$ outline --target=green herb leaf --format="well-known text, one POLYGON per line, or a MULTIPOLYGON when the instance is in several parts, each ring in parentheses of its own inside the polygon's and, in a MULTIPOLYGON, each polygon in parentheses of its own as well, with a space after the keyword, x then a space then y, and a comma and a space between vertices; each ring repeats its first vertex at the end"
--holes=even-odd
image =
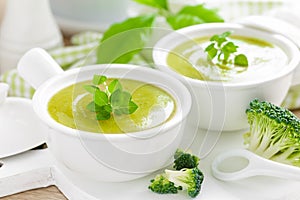
POLYGON ((107 120, 111 117, 111 113, 105 110, 105 107, 103 106, 100 111, 96 113, 96 119, 99 120, 107 120))
POLYGON ((112 93, 117 90, 122 90, 122 86, 120 82, 118 82, 120 81, 116 79, 114 80, 109 84, 108 89, 110 93, 112 93))
POLYGON ((144 47, 146 43, 149 39, 152 33, 151 28, 155 19, 155 15, 145 15, 141 16, 130 18, 120 23, 113 24, 104 34, 102 39, 98 47, 97 52, 97 63, 128 63, 132 59, 134 55, 140 52, 144 47))
POLYGON ((235 56, 234 63, 236 65, 246 67, 248 66, 248 61, 247 57, 243 54, 238 54, 240 55, 235 56))
POLYGON ((92 94, 96 94, 94 93, 100 89, 96 86, 90 85, 84 85, 84 89, 90 93, 92 94))
POLYGON ((107 80, 107 77, 102 75, 94 75, 93 80, 93 84, 95 85, 99 85, 103 83, 107 80))
POLYGON ((227 43, 220 49, 224 52, 233 53, 237 52, 237 50, 238 46, 234 45, 234 43, 233 42, 229 42, 227 43))
POLYGON ((131 114, 135 112, 138 108, 137 104, 136 104, 132 101, 130 101, 128 107, 128 114, 131 114))
POLYGON ((125 106, 129 106, 128 105, 131 100, 131 96, 129 92, 118 90, 117 90, 113 92, 110 97, 110 102, 113 108, 120 108, 125 106))
POLYGON ((224 22, 224 19, 220 16, 218 15, 218 11, 215 9, 210 9, 205 7, 204 4, 199 4, 201 5, 190 6, 186 6, 181 9, 178 14, 185 14, 198 17, 200 19, 204 22, 202 23, 219 22, 224 22))
MULTIPOLYGON (((100 90, 100 88, 94 85, 85 85, 84 88, 93 95, 93 101, 86 106, 87 110, 91 111, 96 113, 96 120, 106 120, 110 118, 112 112, 117 115, 126 114, 131 114, 137 110, 138 106, 132 101, 132 97, 130 93, 126 91, 123 91, 123 87, 118 79, 113 79, 108 86, 108 90, 105 89, 105 92, 100 90)), ((106 85, 107 76, 95 75, 93 79, 93 84, 102 84, 106 85)))
POLYGON ((193 25, 205 23, 214 22, 224 22, 224 20, 218 15, 216 10, 206 8, 202 3, 201 5, 191 6, 186 6, 182 8, 179 12, 175 14, 171 14, 167 17, 167 21, 171 26, 174 30, 193 25))
POLYGON ((218 37, 222 38, 226 38, 229 37, 232 33, 232 31, 229 31, 225 32, 219 35, 221 36, 218 37))
POLYGON ((129 110, 130 100, 131 102, 131 97, 130 93, 129 93, 125 91, 117 90, 113 93, 112 93, 110 101, 113 109, 114 113, 118 115, 125 114, 130 114, 129 110))
POLYGON ((178 14, 167 17, 167 21, 171 26, 174 30, 178 30, 178 29, 193 25, 200 24, 204 23, 205 22, 201 19, 199 17, 187 14, 182 14, 178 13, 178 14))
POLYGON ((130 106, 131 106, 130 103, 131 105, 130 101, 129 104, 125 106, 119 107, 114 109, 114 113, 118 115, 126 114, 130 114, 132 113, 136 110, 132 105, 131 109, 130 106), (132 108, 132 110, 135 109, 133 112, 131 112, 130 108, 131 110, 132 108))
POLYGON ((93 101, 89 103, 86 108, 90 111, 93 112, 99 112, 101 109, 101 107, 94 103, 96 102, 93 101))
POLYGON ((168 10, 168 5, 167 0, 134 0, 135 2, 145 5, 152 7, 155 7, 156 8, 168 10))
POLYGON ((108 105, 103 106, 103 109, 106 111, 110 113, 112 112, 112 108, 111 105, 108 104, 108 105))
MULTIPOLYGON (((112 25, 105 31, 101 40, 101 42, 103 42, 109 38, 115 35, 117 35, 123 32, 125 32, 129 30, 140 28, 144 28, 151 27, 152 24, 155 18, 155 15, 151 15, 143 15, 135 17, 129 18, 119 23, 116 23, 112 25)), ((125 42, 127 41, 122 41, 125 42)))
POLYGON ((99 108, 99 106, 98 106, 94 103, 94 101, 90 102, 86 107, 89 111, 94 112, 99 111, 98 107, 99 108), (97 108, 95 107, 97 106, 97 108))
POLYGON ((229 42, 227 43, 223 46, 221 47, 221 51, 223 55, 223 62, 227 63, 229 62, 229 58, 231 54, 237 52, 237 46, 235 46, 233 42, 229 42))
POLYGON ((219 67, 224 70, 231 70, 232 68, 232 64, 241 66, 246 67, 248 66, 248 62, 247 57, 243 54, 236 55, 236 54, 238 47, 232 41, 228 41, 227 37, 230 36, 231 32, 227 31, 219 35, 213 35, 210 39, 211 43, 205 48, 205 52, 207 52, 209 60, 210 59, 213 63, 215 58, 217 55, 217 61, 215 64, 219 67))
POLYGON ((216 45, 213 43, 211 44, 205 48, 205 50, 208 54, 209 58, 212 59, 217 55, 218 51, 214 46, 216 45))
POLYGON ((225 32, 219 35, 215 35, 210 38, 210 41, 213 41, 211 42, 215 41, 217 43, 218 47, 221 47, 222 44, 227 41, 227 37, 232 33, 230 31, 226 31, 228 32, 225 32))
POLYGON ((94 103, 99 106, 103 106, 108 104, 108 95, 104 92, 99 90, 95 92, 94 97, 94 103))

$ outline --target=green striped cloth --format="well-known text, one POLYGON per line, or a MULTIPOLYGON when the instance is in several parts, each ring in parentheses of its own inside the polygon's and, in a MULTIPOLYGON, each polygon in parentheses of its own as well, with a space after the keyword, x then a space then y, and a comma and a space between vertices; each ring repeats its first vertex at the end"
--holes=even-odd
POLYGON ((98 45, 98 40, 96 43, 95 41, 90 43, 74 46, 63 47, 49 51, 49 53, 63 69, 67 69, 76 63, 80 60, 84 59, 86 57, 96 49, 98 45))
POLYGON ((82 45, 92 43, 96 41, 100 41, 101 37, 102 39, 102 34, 98 33, 100 32, 92 31, 88 31, 80 33, 79 33, 75 35, 71 38, 71 44, 76 45, 82 45))
POLYGON ((16 69, 14 69, 12 70, 7 72, 0 77, 0 82, 4 82, 9 84, 10 86, 8 94, 10 96, 15 96, 20 97, 31 98, 34 93, 35 90, 20 77, 19 76, 16 69))
MULTIPOLYGON (((96 32, 84 32, 77 35, 75 35, 71 38, 71 42, 72 46, 62 47, 52 50, 48 52, 60 66, 64 69, 72 68, 77 66, 78 67, 82 65, 77 64, 83 61, 86 60, 87 55, 92 54, 88 64, 94 64, 96 61, 96 56, 93 52, 96 48, 103 34, 96 32)), ((16 96, 20 97, 31 98, 34 93, 34 89, 27 84, 18 74, 16 69, 7 72, 0 76, 0 81, 10 84, 10 88, 8 94, 10 96, 16 96)))
MULTIPOLYGON (((73 36, 70 41, 71 41, 72 46, 62 47, 53 50, 47 51, 61 67, 65 70, 95 64, 97 60, 96 55, 96 49, 102 36, 102 34, 98 32, 87 31, 87 32, 80 33, 73 36)), ((29 98, 33 96, 35 90, 19 76, 16 69, 13 69, 0 76, 0 82, 4 82, 9 84, 10 88, 8 94, 10 96, 15 96, 29 98)), ((140 55, 136 55, 131 61, 132 64, 141 65, 148 65, 144 59, 140 55)))
MULTIPOLYGON (((75 35, 70 39, 72 46, 58 48, 48 52, 64 70, 75 68, 96 63, 96 48, 102 36, 101 33, 93 31, 87 31, 75 35)), ((207 5, 218 8, 220 10, 220 14, 228 21, 241 17, 249 15, 259 15, 268 12, 272 9, 285 6, 285 0, 254 0, 256 1, 248 0, 225 0, 220 3, 220 1, 207 1, 207 5)), ((9 95, 22 97, 31 98, 34 93, 34 89, 29 86, 22 78, 20 78, 16 70, 14 69, 0 76, 0 81, 7 83, 10 85, 9 95)), ((300 86, 291 87, 282 105, 290 109, 300 108, 300 86)), ((150 65, 138 54, 131 62, 132 64, 145 65, 150 65)))
POLYGON ((207 2, 206 4, 219 9, 220 14, 226 21, 230 21, 243 17, 251 15, 261 15, 266 13, 273 9, 279 8, 288 5, 288 2, 284 0, 223 0, 222 2, 214 0, 210 1, 205 1, 207 2))

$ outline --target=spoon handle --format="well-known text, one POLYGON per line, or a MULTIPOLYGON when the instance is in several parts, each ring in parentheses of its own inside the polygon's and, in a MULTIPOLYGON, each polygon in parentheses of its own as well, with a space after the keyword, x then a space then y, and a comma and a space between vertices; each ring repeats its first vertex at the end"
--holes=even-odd
MULTIPOLYGON (((280 163, 263 158, 247 150, 243 149, 235 149, 223 153, 216 157, 213 162, 211 166, 213 175, 218 179, 225 181, 231 181, 238 180, 249 177, 262 175, 265 176, 270 176, 287 179, 294 180, 300 180, 300 168, 280 163), (225 161, 229 159, 234 159, 232 158, 242 159, 248 162, 242 167, 238 169, 224 170, 222 169, 222 165, 225 161)), ((232 166, 233 167, 236 163, 233 163, 232 166)))

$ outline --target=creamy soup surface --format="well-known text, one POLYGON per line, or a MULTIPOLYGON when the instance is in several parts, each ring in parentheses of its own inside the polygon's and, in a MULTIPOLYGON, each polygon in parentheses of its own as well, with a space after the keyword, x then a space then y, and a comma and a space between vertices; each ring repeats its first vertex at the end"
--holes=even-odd
POLYGON ((229 40, 239 47, 237 50, 239 54, 241 53, 247 56, 249 65, 247 70, 239 70, 242 69, 238 67, 228 70, 221 69, 207 60, 207 55, 203 50, 210 44, 209 37, 205 37, 197 38, 192 41, 185 42, 177 46, 168 54, 167 61, 168 66, 177 72, 183 75, 194 79, 214 81, 241 82, 247 82, 260 79, 266 79, 266 77, 276 74, 282 70, 288 62, 288 58, 285 52, 280 47, 258 39, 240 36, 230 36, 229 40))
MULTIPOLYGON (((113 115, 109 120, 96 120, 95 113, 89 111, 85 108, 92 100, 94 97, 83 88, 84 85, 90 85, 92 81, 81 82, 65 88, 60 91, 51 98, 48 104, 48 111, 53 119, 62 124, 71 128, 98 133, 126 133, 139 131, 155 127, 171 119, 175 112, 176 106, 174 99, 171 95, 162 89, 153 85, 144 83, 139 81, 124 79, 119 79, 124 89, 132 94, 132 100, 138 105, 138 109, 133 114, 127 115, 113 115)), ((114 79, 108 79, 107 84, 114 79)))

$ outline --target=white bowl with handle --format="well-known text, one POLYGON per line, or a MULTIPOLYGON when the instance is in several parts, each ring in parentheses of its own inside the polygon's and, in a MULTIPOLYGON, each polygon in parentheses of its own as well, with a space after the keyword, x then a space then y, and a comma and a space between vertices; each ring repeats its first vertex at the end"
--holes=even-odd
POLYGON ((57 160, 65 165, 73 171, 100 181, 122 181, 131 180, 146 175, 163 167, 170 162, 176 150, 179 146, 184 133, 186 119, 191 107, 191 97, 186 87, 174 78, 164 73, 149 68, 123 64, 108 64, 88 66, 71 70, 64 72, 43 49, 32 49, 23 56, 18 65, 18 71, 21 76, 37 89, 33 98, 33 106, 35 111, 41 120, 51 128, 47 134, 47 144, 57 160), (152 84, 164 90, 172 96, 176 104, 175 112, 170 119, 157 126, 140 131, 123 134, 99 134, 73 129, 59 123, 52 118, 48 111, 48 103, 53 96, 62 89, 75 83, 92 79, 94 74, 103 74, 109 77, 130 79, 152 84))

